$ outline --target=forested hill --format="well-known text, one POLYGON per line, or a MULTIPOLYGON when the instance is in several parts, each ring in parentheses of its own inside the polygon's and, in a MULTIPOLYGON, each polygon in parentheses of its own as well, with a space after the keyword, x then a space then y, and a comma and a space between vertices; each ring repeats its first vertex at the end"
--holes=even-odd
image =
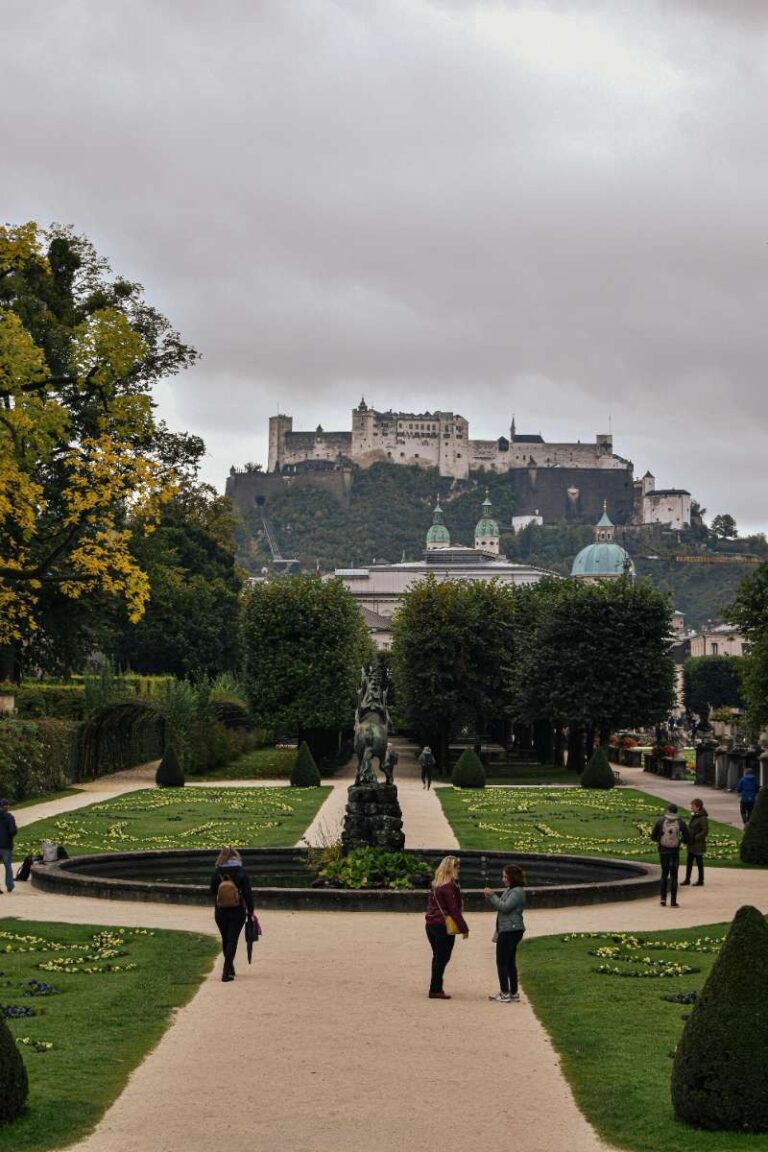
MULTIPOLYGON (((594 539, 591 525, 531 526, 516 534, 510 529, 511 518, 515 511, 513 489, 508 476, 490 474, 460 482, 441 476, 434 470, 383 464, 355 473, 347 507, 325 489, 287 485, 269 498, 266 510, 283 556, 298 559, 304 569, 313 570, 318 562, 322 571, 369 564, 374 560, 391 562, 422 557, 436 494, 440 497, 445 523, 455 544, 471 545, 487 486, 502 533, 501 550, 511 560, 529 563, 566 575, 578 550, 594 539)), ((652 537, 619 528, 618 537, 632 556, 637 572, 671 595, 675 608, 685 612, 688 625, 695 627, 705 620, 721 618, 750 566, 727 556, 733 550, 768 558, 768 547, 762 537, 730 542, 719 541, 701 530, 687 534, 666 533, 652 537), (716 557, 723 562, 681 562, 674 559, 682 553, 696 554, 701 561, 716 557)), ((262 528, 259 509, 254 507, 241 521, 238 533, 238 560, 245 569, 257 574, 272 558, 262 528)))

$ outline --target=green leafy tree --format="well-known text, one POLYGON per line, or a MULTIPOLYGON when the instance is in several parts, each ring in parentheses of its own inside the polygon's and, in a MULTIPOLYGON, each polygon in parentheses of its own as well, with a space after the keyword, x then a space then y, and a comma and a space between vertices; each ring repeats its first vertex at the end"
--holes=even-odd
POLYGON ((373 654, 364 619, 354 599, 339 579, 322 580, 313 576, 298 576, 252 586, 244 596, 242 646, 245 683, 255 724, 268 730, 306 740, 312 750, 326 751, 317 731, 337 732, 353 723, 361 666, 370 662, 373 654))
POLYGON ((290 784, 294 787, 318 787, 321 783, 321 776, 311 752, 306 742, 302 741, 298 749, 296 758, 290 774, 290 784))
POLYGON ((734 604, 728 612, 729 617, 738 625, 749 644, 749 651, 745 659, 742 683, 750 721, 753 727, 758 728, 768 723, 768 562, 754 570, 741 584, 734 604))
POLYGON ((203 449, 200 440, 171 434, 153 415, 152 384, 192 364, 196 357, 163 316, 144 301, 141 286, 110 275, 108 265, 85 239, 57 226, 44 233, 31 223, 13 228, 0 228, 0 644, 4 654, 0 676, 19 673, 20 654, 34 632, 46 624, 46 610, 68 601, 73 621, 83 600, 96 595, 124 601, 130 618, 139 620, 149 596, 148 578, 131 554, 128 509, 152 525, 184 473, 195 466, 203 449))
POLYGON ((683 668, 685 705, 688 710, 700 712, 710 707, 717 708, 725 706, 742 707, 744 703, 742 693, 742 678, 743 658, 728 656, 707 656, 687 659, 683 668))
POLYGON ((744 906, 737 912, 722 948, 687 1021, 674 1058, 671 1086, 672 1102, 677 1118, 696 1128, 747 1133, 768 1131, 768 1090, 764 1073, 768 1012, 765 990, 768 979, 768 926, 762 914, 754 907, 744 906))
POLYGON ((720 539, 734 539, 738 536, 736 521, 730 514, 719 514, 713 518, 711 525, 711 532, 720 539))
POLYGON ((115 645, 118 662, 142 673, 171 673, 181 678, 200 673, 211 677, 237 667, 239 648, 239 593, 241 582, 234 564, 234 518, 229 501, 207 485, 190 485, 163 508, 157 529, 147 535, 141 522, 134 526, 132 548, 150 583, 150 597, 142 619, 134 624, 125 619, 115 645))

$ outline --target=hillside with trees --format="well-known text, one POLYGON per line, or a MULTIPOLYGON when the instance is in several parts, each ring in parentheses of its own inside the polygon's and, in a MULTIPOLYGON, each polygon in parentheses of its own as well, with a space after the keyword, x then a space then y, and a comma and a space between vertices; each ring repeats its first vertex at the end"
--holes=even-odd
MULTIPOLYGON (((487 486, 501 530, 501 550, 510 560, 545 568, 560 575, 568 575, 575 554, 593 539, 592 525, 562 523, 554 526, 531 525, 516 533, 510 527, 516 509, 511 475, 477 474, 462 482, 440 476, 437 470, 382 464, 355 473, 348 504, 344 506, 326 490, 287 485, 269 501, 266 511, 284 557, 296 558, 304 570, 313 571, 318 562, 322 571, 421 557, 435 499, 438 494, 453 543, 470 545, 487 486)), ((755 567, 738 556, 745 554, 768 559, 768 544, 763 536, 737 539, 732 518, 724 513, 713 520, 711 530, 699 525, 686 532, 618 528, 618 539, 632 556, 638 576, 648 576, 654 587, 670 596, 675 608, 685 613, 687 625, 696 627, 708 619, 721 619, 736 597, 740 583, 755 567), (682 554, 692 557, 693 562, 675 559, 682 554)), ((263 533, 259 509, 254 508, 237 526, 238 562, 252 574, 270 566, 271 555, 263 533)))

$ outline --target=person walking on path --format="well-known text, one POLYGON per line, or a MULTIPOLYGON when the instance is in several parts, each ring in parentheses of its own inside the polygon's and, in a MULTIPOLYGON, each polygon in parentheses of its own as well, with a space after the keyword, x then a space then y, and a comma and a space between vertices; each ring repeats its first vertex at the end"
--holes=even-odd
POLYGON ((516 959, 517 948, 524 934, 523 910, 525 906, 525 876, 523 870, 515 865, 507 865, 503 868, 502 879, 505 886, 500 895, 489 888, 484 888, 484 894, 489 903, 497 910, 496 929, 494 936, 496 947, 496 961, 500 992, 488 997, 491 1001, 506 1003, 519 1001, 516 959))
POLYGON ((383 769, 387 784, 392 784, 394 781, 394 772, 399 760, 399 755, 391 742, 387 742, 386 751, 383 769))
POLYGON ((669 803, 664 814, 656 823, 651 833, 651 839, 657 843, 662 873, 661 878, 660 902, 663 907, 667 905, 667 892, 669 887, 672 907, 678 907, 677 895, 678 887, 678 873, 680 858, 680 847, 683 843, 688 844, 690 839, 687 825, 678 814, 677 804, 669 803))
POLYGON ((426 932, 432 952, 431 978, 428 998, 446 1000, 451 998, 443 989, 444 972, 451 958, 457 934, 461 934, 464 939, 468 938, 469 928, 462 914, 462 899, 458 881, 460 863, 456 856, 446 856, 437 867, 429 895, 425 920, 426 932))
POLYGON ((424 749, 418 759, 418 762, 421 768, 421 776, 423 788, 430 789, 432 781, 432 775, 435 764, 434 756, 429 745, 425 745, 424 749))
POLYGON ((10 894, 14 887, 14 879, 12 866, 13 842, 18 830, 15 819, 9 809, 9 803, 7 799, 0 799, 0 860, 4 864, 6 889, 10 894))
POLYGON ((698 877, 693 886, 704 886, 704 856, 706 852, 706 843, 709 832, 708 815, 701 799, 692 799, 691 804, 691 817, 688 823, 689 839, 687 850, 686 868, 685 879, 681 882, 681 886, 691 885, 691 877, 694 864, 696 865, 698 877))
POLYGON ((247 917, 254 918, 253 896, 249 878, 242 865, 240 853, 232 846, 224 846, 216 861, 216 868, 210 883, 210 890, 216 901, 215 918, 221 937, 224 960, 222 981, 229 982, 235 978, 234 962, 240 935, 247 917))
POLYGON ((758 781, 753 769, 749 766, 737 784, 736 790, 740 798, 740 810, 742 822, 744 826, 748 823, 755 805, 758 790, 758 781))

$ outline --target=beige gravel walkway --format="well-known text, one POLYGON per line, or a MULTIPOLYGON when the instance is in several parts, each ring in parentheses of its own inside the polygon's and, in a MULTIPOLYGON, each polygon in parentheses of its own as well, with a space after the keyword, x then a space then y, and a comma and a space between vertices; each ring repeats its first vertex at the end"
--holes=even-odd
POLYGON ((691 781, 675 781, 664 779, 638 768, 628 768, 622 765, 618 770, 624 783, 628 786, 636 788, 667 802, 673 802, 686 809, 694 797, 701 798, 710 818, 742 830, 738 796, 734 793, 719 789, 697 785, 691 781))
MULTIPOLYGON (((458 941, 446 982, 450 1003, 426 999, 429 959, 421 915, 272 912, 263 916, 265 934, 250 969, 241 955, 236 982, 224 986, 220 980, 220 961, 94 1131, 73 1152, 209 1152, 212 1145, 225 1144, 231 1152, 471 1152, 514 1146, 516 1152, 598 1152, 605 1148, 577 1109, 548 1038, 525 999, 525 947, 521 955, 523 1002, 515 1005, 491 1005, 486 996, 495 986, 492 913, 472 915, 469 941, 458 941), (514 1078, 514 1141, 508 1108, 495 1106, 500 1087, 514 1078), (220 1107, 230 1095, 234 1068, 239 1094, 235 1107, 220 1107)), ((764 872, 710 869, 704 889, 685 890, 680 909, 661 909, 656 900, 528 913, 529 936, 574 930, 648 930, 729 920, 742 903, 768 904, 768 884, 764 872)), ((11 897, 3 896, 0 912, 26 919, 216 931, 208 909, 59 897, 19 884, 11 897)), ((420 819, 426 838, 432 811, 444 819, 435 794, 424 792, 412 769, 401 760, 397 777, 409 835, 420 819)), ((434 846, 450 846, 437 820, 434 846)), ((348 781, 339 781, 334 793, 345 794, 348 781)))

